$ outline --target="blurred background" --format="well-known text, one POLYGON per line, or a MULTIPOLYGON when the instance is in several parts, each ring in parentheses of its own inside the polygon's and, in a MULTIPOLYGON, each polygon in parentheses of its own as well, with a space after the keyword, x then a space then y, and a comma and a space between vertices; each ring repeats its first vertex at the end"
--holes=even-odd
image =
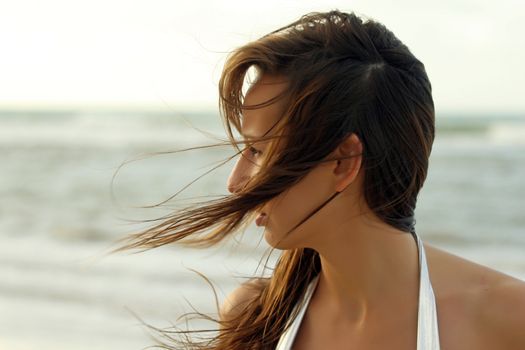
MULTIPOLYGON (((141 155, 212 143, 226 135, 217 110, 217 83, 228 51, 298 18, 307 12, 340 9, 383 22, 424 63, 433 87, 437 130, 427 181, 418 199, 416 230, 423 240, 461 256, 525 280, 525 215, 525 102, 523 89, 525 53, 522 22, 525 4, 518 0, 485 1, 471 0, 420 2, 414 0, 312 1, 269 0, 262 2, 166 1, 66 0, 0 0, 0 350, 39 349, 141 349, 153 342, 130 310, 157 327, 166 327, 183 313, 192 311, 188 302, 201 312, 215 312, 214 296, 209 286, 192 269, 205 273, 218 288, 220 301, 247 276, 260 272, 259 261, 268 247, 259 228, 251 225, 243 236, 214 249, 200 250, 169 246, 138 254, 102 255, 116 239, 149 226, 129 222, 168 214, 168 208, 142 209, 134 207, 156 204, 169 197, 233 152, 228 148, 215 148, 145 157, 141 155), (111 180, 118 167, 129 159, 140 159, 125 165, 116 176, 111 197, 111 180)), ((179 198, 227 194, 226 181, 234 160, 192 184, 179 198)), ((274 251, 269 264, 277 258, 274 251)))

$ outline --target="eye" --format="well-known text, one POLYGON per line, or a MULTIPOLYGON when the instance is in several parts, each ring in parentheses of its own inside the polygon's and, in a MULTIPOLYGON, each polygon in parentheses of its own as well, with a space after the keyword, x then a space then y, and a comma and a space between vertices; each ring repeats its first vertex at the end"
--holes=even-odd
POLYGON ((249 146, 249 149, 253 156, 258 155, 256 154, 260 154, 262 153, 261 151, 256 149, 252 146, 249 146))

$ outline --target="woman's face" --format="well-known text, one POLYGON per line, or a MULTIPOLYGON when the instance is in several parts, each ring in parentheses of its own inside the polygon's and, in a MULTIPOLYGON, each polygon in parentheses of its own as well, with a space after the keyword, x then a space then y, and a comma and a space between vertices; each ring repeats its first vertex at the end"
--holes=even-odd
MULTIPOLYGON (((327 205, 309 219, 287 235, 285 234, 305 218, 320 205, 333 195, 337 186, 337 176, 333 176, 337 161, 321 163, 311 170, 309 174, 298 183, 265 204, 260 212, 267 214, 262 224, 265 228, 265 239, 273 247, 283 249, 306 247, 313 245, 316 232, 322 231, 324 223, 330 220, 330 212, 326 209, 331 203, 327 205)), ((233 193, 240 190, 243 186, 253 175, 259 171, 269 141, 254 144, 251 148, 247 147, 234 166, 227 183, 228 190, 233 193)), ((243 111, 242 132, 243 136, 263 136, 281 117, 287 105, 286 99, 281 99, 271 105, 261 108, 243 111)), ((246 92, 244 105, 252 105, 262 103, 276 96, 287 88, 286 80, 281 76, 273 76, 265 75, 246 92)), ((267 135, 276 135, 273 128, 267 135)))

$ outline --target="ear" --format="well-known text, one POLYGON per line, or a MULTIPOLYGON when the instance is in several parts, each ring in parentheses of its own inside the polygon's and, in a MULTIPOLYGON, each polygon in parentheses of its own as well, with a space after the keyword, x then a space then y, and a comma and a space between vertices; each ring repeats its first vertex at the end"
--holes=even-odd
POLYGON ((357 135, 353 132, 342 141, 335 151, 335 158, 343 158, 338 160, 337 161, 333 173, 335 176, 335 189, 337 192, 341 192, 357 178, 361 167, 363 146, 357 135))

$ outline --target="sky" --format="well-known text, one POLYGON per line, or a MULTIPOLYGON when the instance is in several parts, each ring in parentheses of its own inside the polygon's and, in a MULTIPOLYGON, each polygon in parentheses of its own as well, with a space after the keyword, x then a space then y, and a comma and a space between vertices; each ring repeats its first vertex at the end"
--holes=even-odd
POLYGON ((312 11, 342 10, 381 22, 406 44, 415 56, 424 63, 432 85, 436 111, 483 113, 525 113, 525 64, 525 46, 523 20, 525 16, 525 1, 519 0, 446 0, 432 1, 410 0, 317 1, 301 0, 230 1, 120 0, 0 0, 0 108, 36 108, 63 106, 141 106, 157 108, 213 108, 217 106, 217 85, 227 53, 236 47, 255 39, 312 11))

